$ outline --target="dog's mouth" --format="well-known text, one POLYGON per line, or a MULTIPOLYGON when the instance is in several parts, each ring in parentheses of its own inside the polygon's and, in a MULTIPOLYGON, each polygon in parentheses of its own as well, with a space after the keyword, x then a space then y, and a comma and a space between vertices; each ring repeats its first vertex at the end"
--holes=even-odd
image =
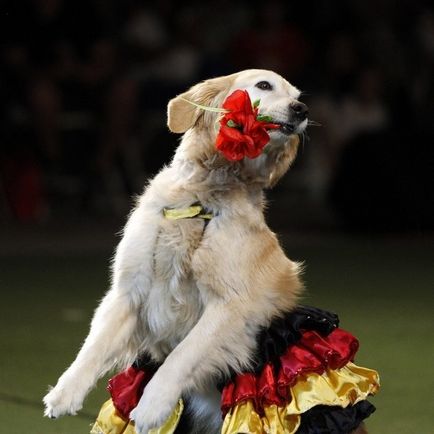
POLYGON ((274 121, 273 123, 279 125, 279 128, 275 130, 285 135, 299 134, 299 133, 303 132, 307 125, 307 120, 303 120, 302 122, 289 123, 285 122, 274 121))
POLYGON ((279 125, 279 128, 276 130, 279 131, 286 135, 290 135, 295 133, 298 126, 291 123, 277 122, 273 122, 278 125, 279 125))

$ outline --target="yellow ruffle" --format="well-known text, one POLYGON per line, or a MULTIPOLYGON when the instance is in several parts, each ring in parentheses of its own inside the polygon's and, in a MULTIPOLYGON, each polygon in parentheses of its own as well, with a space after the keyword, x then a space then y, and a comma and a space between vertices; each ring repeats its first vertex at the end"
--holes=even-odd
MULTIPOLYGON (((90 433, 91 434, 136 434, 133 422, 122 419, 118 414, 113 404, 112 400, 108 400, 103 404, 96 421, 90 433)), ((178 424, 184 408, 183 401, 180 399, 175 409, 166 421, 161 427, 149 430, 149 434, 173 434, 178 424)))
POLYGON ((379 386, 379 377, 376 371, 361 367, 349 362, 345 367, 335 370, 328 369, 321 375, 313 373, 300 377, 296 384, 290 388, 291 399, 288 405, 284 407, 279 407, 272 405, 264 407, 264 416, 260 417, 256 412, 252 401, 247 401, 239 404, 230 410, 225 418, 221 434, 236 434, 240 433, 251 434, 294 434, 300 425, 300 415, 317 405, 339 406, 344 408, 367 398, 368 395, 377 393, 379 386))
POLYGON ((277 407, 276 405, 264 406, 264 414, 263 418, 256 413, 253 401, 249 400, 239 404, 232 409, 225 417, 221 433, 224 434, 237 434, 241 433, 246 434, 291 434, 297 431, 300 424, 300 415, 287 415, 285 407, 277 407))

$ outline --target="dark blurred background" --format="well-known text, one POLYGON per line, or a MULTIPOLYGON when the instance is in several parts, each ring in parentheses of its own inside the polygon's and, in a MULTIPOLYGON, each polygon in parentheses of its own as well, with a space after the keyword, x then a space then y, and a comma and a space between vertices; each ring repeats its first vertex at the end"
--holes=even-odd
POLYGON ((109 261, 136 194, 140 194, 147 179, 169 162, 179 139, 166 128, 167 101, 200 80, 249 68, 268 68, 280 73, 303 91, 302 99, 310 108, 310 118, 323 126, 309 127, 294 167, 269 195, 267 218, 290 258, 306 262, 304 302, 338 312, 344 326, 362 340, 357 362, 380 370, 383 388, 373 401, 379 412, 368 420, 370 434, 427 434, 433 432, 434 355, 432 350, 434 319, 432 312, 434 280, 434 8, 431 2, 403 0, 230 1, 32 0, 3 0, 0 4, 0 288, 2 299, 0 306, 0 418, 8 423, 8 434, 85 434, 107 394, 103 380, 77 416, 52 421, 42 417, 42 395, 70 363, 87 333, 92 311, 109 285, 109 261))
POLYGON ((430 2, 381 0, 374 2, 364 0, 299 2, 271 0, 264 2, 221 1, 217 2, 160 0, 156 2, 100 0, 75 1, 55 0, 10 1, 1 6, 0 135, 0 212, 4 223, 32 225, 72 225, 78 222, 124 221, 133 195, 141 192, 146 179, 170 160, 178 138, 167 131, 165 113, 168 100, 200 80, 249 68, 265 68, 277 71, 303 91, 303 99, 310 107, 311 118, 323 126, 310 129, 293 170, 270 197, 285 210, 292 210, 275 224, 281 229, 339 229, 374 232, 420 232, 434 229, 434 79, 434 10, 430 2))

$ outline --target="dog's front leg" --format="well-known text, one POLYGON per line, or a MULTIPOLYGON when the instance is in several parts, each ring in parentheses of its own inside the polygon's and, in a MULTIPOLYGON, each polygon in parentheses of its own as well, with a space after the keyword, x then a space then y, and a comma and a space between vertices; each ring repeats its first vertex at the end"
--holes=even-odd
POLYGON ((45 415, 52 418, 58 417, 65 414, 74 414, 81 409, 83 400, 89 391, 95 384, 99 377, 112 367, 117 357, 128 342, 135 328, 137 316, 132 310, 127 295, 118 295, 112 289, 106 296, 97 310, 93 319, 90 332, 75 360, 59 379, 56 386, 44 397, 45 409, 45 415))
POLYGON ((126 227, 124 236, 118 247, 114 267, 113 283, 112 288, 106 295, 95 313, 89 334, 75 360, 59 379, 57 384, 44 398, 46 416, 57 417, 66 414, 74 414, 81 408, 83 400, 89 391, 95 384, 97 380, 116 364, 124 364, 132 361, 137 355, 139 343, 135 339, 140 306, 150 287, 152 278, 152 257, 157 231, 159 217, 138 208, 132 215, 126 227))
MULTIPOLYGON (((213 238, 196 251, 193 261, 194 275, 206 301, 206 307, 200 319, 184 339, 169 355, 146 387, 138 406, 129 414, 135 422, 138 434, 146 434, 150 428, 160 426, 172 411, 178 399, 185 394, 204 383, 208 383, 230 367, 241 371, 248 363, 256 343, 256 335, 259 327, 267 324, 270 319, 280 311, 289 310, 295 303, 296 293, 301 287, 298 277, 298 266, 287 259, 279 246, 276 237, 264 226, 246 225, 243 220, 238 226, 231 220, 227 224, 222 220, 219 227, 225 229, 214 228, 213 238), (242 255, 238 246, 243 246, 242 255)), ((255 215, 253 209, 249 216, 255 215)))
POLYGON ((229 302, 215 300, 208 305, 199 321, 186 337, 169 355, 146 387, 137 407, 131 412, 130 416, 135 422, 135 427, 138 434, 147 434, 149 429, 159 426, 164 422, 173 410, 179 398, 185 393, 204 382, 209 380, 227 369, 228 365, 235 367, 245 364, 248 360, 250 352, 255 342, 253 329, 249 330, 246 319, 247 312, 241 303, 235 301, 229 302))

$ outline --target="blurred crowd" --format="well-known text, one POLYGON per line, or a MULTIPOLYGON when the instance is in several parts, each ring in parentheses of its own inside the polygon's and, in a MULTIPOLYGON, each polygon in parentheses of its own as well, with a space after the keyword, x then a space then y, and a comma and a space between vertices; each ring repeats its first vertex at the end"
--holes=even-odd
POLYGON ((280 188, 333 210, 339 220, 350 227, 392 230, 434 228, 433 170, 434 166, 434 9, 430 2, 377 0, 295 2, 282 0, 256 1, 221 0, 217 2, 160 0, 156 2, 101 0, 10 0, 1 5, 0 122, 0 213, 23 222, 49 221, 67 215, 106 216, 125 213, 133 194, 140 193, 147 178, 169 161, 178 140, 164 127, 168 99, 200 80, 249 68, 263 68, 275 70, 304 91, 301 99, 309 105, 311 118, 323 126, 310 129, 292 176, 280 188))

